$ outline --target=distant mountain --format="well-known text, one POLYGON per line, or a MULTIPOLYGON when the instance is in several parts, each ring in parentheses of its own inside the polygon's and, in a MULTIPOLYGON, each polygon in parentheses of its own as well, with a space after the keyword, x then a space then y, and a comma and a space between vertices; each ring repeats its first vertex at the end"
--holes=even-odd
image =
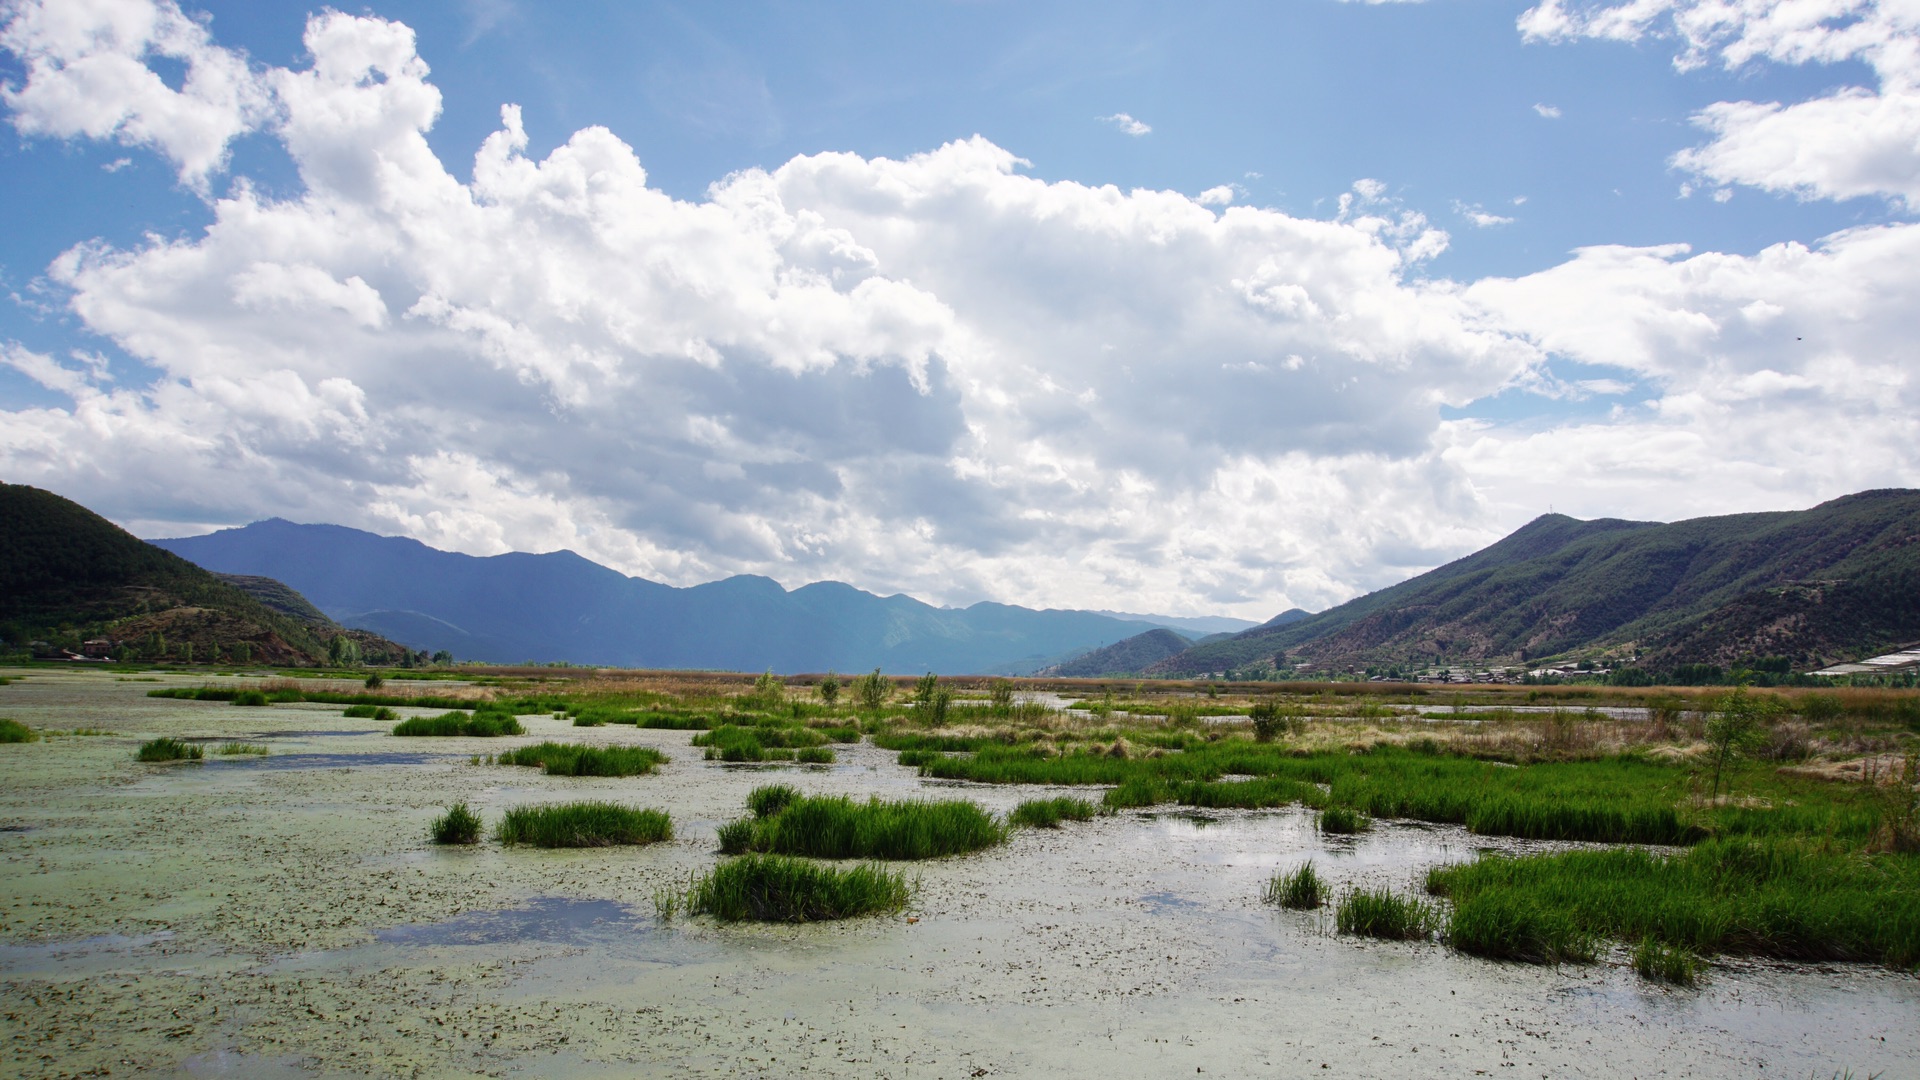
POLYGON ((386 537, 338 526, 271 520, 197 537, 152 542, 221 573, 267 576, 288 583, 335 621, 380 633, 417 648, 451 651, 458 658, 511 663, 528 660, 671 668, 854 672, 878 667, 890 673, 1029 671, 1068 655, 1135 636, 1152 625, 1078 611, 1038 610, 987 602, 959 610, 936 608, 906 596, 879 597, 838 582, 819 582, 790 591, 764 577, 740 576, 684 589, 627 576, 568 552, 477 557, 440 551, 410 539, 386 537))
POLYGON ((1256 628, 1276 628, 1289 625, 1311 617, 1311 613, 1299 608, 1291 608, 1275 616, 1256 628))
POLYGON ((1223 641, 1200 645, 1154 665, 1154 673, 1172 675, 1246 667, 1275 660, 1323 671, 1377 663, 1514 662, 1575 651, 1641 653, 1643 665, 1659 671, 1681 663, 1731 663, 1747 657, 1776 656, 1808 668, 1920 637, 1920 490, 1878 490, 1848 496, 1802 511, 1701 518, 1668 524, 1544 515, 1481 552, 1311 617, 1249 630, 1223 641))
MULTIPOLYGON (((1258 624, 1250 620, 1221 616, 1169 616, 1154 614, 1131 613, 1107 610, 1093 610, 1092 613, 1124 621, 1138 622, 1171 629, 1192 637, 1220 633, 1232 634, 1252 628, 1258 624)), ((1301 611, 1299 615, 1304 618, 1308 613, 1301 611)))
POLYGON ((1138 674, 1158 662, 1187 650, 1192 642, 1171 630, 1157 628, 1105 647, 1094 650, 1068 662, 1042 670, 1039 674, 1062 677, 1097 677, 1138 674))
POLYGON ((246 660, 278 664, 311 664, 327 657, 329 640, 342 628, 293 613, 312 606, 280 582, 259 581, 254 587, 277 598, 285 607, 278 611, 233 582, 226 581, 180 557, 142 541, 82 506, 53 493, 25 485, 0 484, 0 636, 13 648, 39 640, 75 652, 90 638, 113 642, 107 652, 118 659, 135 653, 146 659, 246 660))

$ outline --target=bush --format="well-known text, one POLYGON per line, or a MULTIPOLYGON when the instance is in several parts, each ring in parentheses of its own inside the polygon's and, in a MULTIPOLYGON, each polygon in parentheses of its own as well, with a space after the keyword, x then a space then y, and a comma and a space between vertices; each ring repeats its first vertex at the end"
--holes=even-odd
POLYGON ((1264 896, 1265 902, 1297 910, 1312 910, 1321 907, 1325 902, 1327 887, 1318 875, 1311 860, 1291 872, 1276 874, 1267 884, 1264 896))
POLYGON ((446 845, 470 845, 479 842, 482 830, 482 820, 463 802, 454 804, 446 814, 436 819, 430 826, 429 835, 432 843, 446 845))
POLYGON ((170 738, 159 738, 143 744, 137 751, 136 760, 143 762, 167 762, 185 760, 198 761, 203 759, 204 752, 202 747, 170 738))
POLYGON ((1334 805, 1321 811, 1317 819, 1317 826, 1320 832, 1328 834, 1354 834, 1371 829, 1372 821, 1367 815, 1349 807, 1334 805))
POLYGON ((799 859, 774 855, 747 855, 719 866, 689 888, 683 898, 659 905, 665 913, 682 904, 690 914, 709 914, 725 921, 811 922, 896 912, 906 906, 912 891, 902 874, 866 864, 844 869, 822 866, 799 859))
POLYGON ((605 802, 590 801, 534 807, 521 807, 507 811, 496 831, 502 844, 527 844, 548 848, 597 847, 619 845, 637 845, 670 840, 673 834, 669 817, 664 811, 636 809, 605 802))
POLYGON ((1096 810, 1092 803, 1075 797, 1065 796, 1048 799, 1028 800, 1020 803, 1008 817, 1008 825, 1044 828, 1058 828, 1062 820, 1089 821, 1095 816, 1096 810))
POLYGON ((670 759, 663 753, 650 747, 594 747, 577 744, 562 744, 549 741, 501 753, 497 758, 499 764, 545 768, 547 775, 622 777, 648 774, 670 759))
POLYGON ((269 698, 265 692, 258 690, 243 690, 234 695, 231 701, 231 705, 245 707, 266 707, 269 703, 269 698))
POLYGON ((0 743, 29 743, 38 741, 39 735, 27 726, 11 719, 0 718, 0 743))
POLYGON ((471 714, 460 712, 449 712, 436 717, 415 717, 401 722, 392 729, 392 735, 401 736, 491 737, 524 734, 525 730, 514 716, 504 712, 477 710, 471 714))
POLYGON ((1395 940, 1413 940, 1427 938, 1438 925, 1438 913, 1431 904, 1383 890, 1351 890, 1343 897, 1336 910, 1336 925, 1340 933, 1395 940))

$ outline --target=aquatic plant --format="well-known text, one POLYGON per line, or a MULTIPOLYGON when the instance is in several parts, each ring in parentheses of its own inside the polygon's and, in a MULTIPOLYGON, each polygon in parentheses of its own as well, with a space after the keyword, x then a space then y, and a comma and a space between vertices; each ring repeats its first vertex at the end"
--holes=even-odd
POLYGON ((1369 890, 1353 889, 1344 894, 1336 908, 1336 925, 1339 933, 1395 940, 1415 940, 1427 938, 1440 924, 1435 906, 1417 898, 1402 896, 1386 889, 1369 890))
POLYGON ((1684 948, 1669 946, 1649 938, 1641 941, 1633 953, 1633 966, 1640 975, 1649 980, 1682 986, 1695 986, 1704 966, 1699 958, 1684 948))
POLYGON ((429 836, 432 843, 445 845, 469 845, 477 843, 481 837, 483 824, 481 818, 472 812, 465 802, 460 802, 450 807, 446 814, 434 820, 429 827, 429 836))
POLYGON ((727 724, 693 737, 692 745, 705 747, 705 759, 732 762, 749 762, 794 759, 791 749, 822 746, 827 740, 826 736, 806 727, 787 725, 766 725, 744 726, 727 724))
POLYGON ((656 908, 668 914, 681 907, 691 914, 708 914, 725 921, 809 922, 841 919, 871 914, 897 912, 908 903, 912 890, 903 874, 870 865, 836 868, 778 855, 746 855, 718 867, 694 883, 676 903, 663 904, 657 896, 656 908))
POLYGON ((795 758, 797 762, 804 764, 833 764, 837 759, 837 755, 833 749, 826 747, 807 747, 795 750, 795 758))
POLYGON ((1103 805, 1110 809, 1123 809, 1148 807, 1171 800, 1171 793, 1166 785, 1151 777, 1137 777, 1128 779, 1105 792, 1102 799, 1103 805))
POLYGON ((1062 820, 1083 821, 1091 820, 1096 814, 1096 807, 1087 800, 1069 796, 1029 800, 1019 803, 1008 817, 1008 825, 1043 828, 1058 828, 1062 820))
POLYGON ((667 755, 651 747, 598 747, 549 741, 500 753, 497 757, 497 764, 536 767, 543 767, 547 775, 621 777, 648 774, 670 760, 667 755))
POLYGON ((1316 826, 1319 831, 1326 834, 1354 834, 1372 829, 1372 820, 1367 815, 1346 806, 1334 805, 1327 807, 1320 812, 1316 820, 1316 826))
POLYGON ((263 744, 255 744, 234 741, 223 743, 215 748, 214 753, 221 756, 233 756, 252 755, 265 756, 270 753, 269 747, 263 744))
POLYGON ((185 760, 199 761, 203 759, 204 752, 201 746, 184 742, 170 738, 158 738, 142 744, 137 751, 136 760, 142 762, 165 762, 185 760))
POLYGON ((753 830, 738 850, 828 858, 872 858, 894 860, 937 858, 974 851, 1004 842, 1009 828, 969 801, 883 801, 876 797, 861 803, 846 796, 792 798, 765 816, 747 820, 753 830))
POLYGON ((269 703, 269 698, 265 692, 258 690, 244 690, 235 694, 231 701, 231 705, 245 707, 266 707, 269 703))
POLYGON ((0 743, 29 743, 37 741, 40 737, 35 731, 23 724, 11 719, 0 718, 0 743))
POLYGON ((586 801, 533 807, 520 807, 508 810, 497 827, 496 836, 504 845, 525 844, 548 848, 596 847, 619 845, 638 845, 670 840, 673 834, 670 819, 664 811, 632 808, 602 801, 586 801))
POLYGON ((1268 881, 1263 898, 1265 902, 1297 910, 1312 910, 1321 907, 1325 902, 1327 887, 1316 871, 1313 862, 1309 860, 1292 871, 1276 874, 1268 881))
POLYGON ((400 736, 491 737, 524 734, 525 730, 516 717, 508 713, 483 709, 470 714, 456 711, 433 717, 414 717, 398 723, 392 730, 392 735, 400 736))

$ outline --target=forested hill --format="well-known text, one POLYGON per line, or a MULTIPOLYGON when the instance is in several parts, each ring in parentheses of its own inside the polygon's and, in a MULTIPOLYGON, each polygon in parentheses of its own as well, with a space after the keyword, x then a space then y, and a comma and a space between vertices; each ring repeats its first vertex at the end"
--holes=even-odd
MULTIPOLYGON (((84 639, 99 638, 121 643, 111 650, 115 656, 139 655, 147 659, 229 659, 281 664, 309 664, 326 658, 330 636, 320 627, 267 607, 244 590, 173 554, 142 541, 77 503, 29 485, 0 484, 0 634, 9 649, 23 649, 36 639, 77 651, 84 639)), ((297 593, 274 581, 276 588, 304 606, 297 593)))
POLYGON ((1120 674, 1138 674, 1154 664, 1189 648, 1192 643, 1189 639, 1165 628, 1157 628, 1042 670, 1039 674, 1060 677, 1096 677, 1120 674))
POLYGON ((1186 651, 1157 664, 1153 673, 1171 675, 1247 667, 1274 661, 1323 671, 1376 664, 1515 663, 1568 652, 1642 653, 1642 665, 1658 670, 1684 663, 1733 663, 1749 657, 1784 657, 1797 667, 1811 667, 1920 638, 1920 491, 1895 489, 1861 492, 1807 510, 1700 518, 1667 524, 1545 515, 1486 549, 1404 582, 1285 626, 1264 626, 1186 651))

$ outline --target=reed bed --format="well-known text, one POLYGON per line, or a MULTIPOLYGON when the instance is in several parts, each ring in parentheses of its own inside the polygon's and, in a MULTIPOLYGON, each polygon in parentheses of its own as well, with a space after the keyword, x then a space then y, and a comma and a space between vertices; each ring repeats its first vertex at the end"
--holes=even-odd
POLYGON ((777 811, 734 823, 720 832, 722 854, 754 852, 834 859, 856 858, 903 860, 938 858, 971 852, 1005 842, 1009 827, 968 801, 883 801, 876 797, 862 803, 845 796, 797 797, 779 803, 777 811))
POLYGON ((1062 821, 1089 821, 1097 814, 1097 808, 1090 801, 1070 796, 1028 800, 1022 802, 1009 814, 1007 824, 1014 827, 1059 828, 1062 821))
POLYGON ((1580 958, 1582 941, 1598 938, 1656 942, 1704 956, 1726 953, 1798 960, 1855 960, 1908 969, 1920 964, 1920 860, 1901 855, 1865 855, 1809 839, 1715 839, 1678 854, 1662 855, 1638 847, 1519 858, 1485 857, 1473 862, 1429 872, 1427 890, 1453 900, 1447 934, 1454 947, 1473 954, 1542 962, 1580 958))
POLYGON ((525 734, 525 729, 512 714, 477 709, 473 714, 455 711, 432 717, 414 717, 398 723, 392 730, 394 736, 465 737, 494 737, 525 734))
POLYGON ((201 761, 205 754, 201 746, 170 738, 158 738, 142 744, 137 750, 136 760, 141 762, 158 763, 177 761, 201 761))
POLYGON ((785 856, 749 854, 725 863, 695 882, 683 893, 667 892, 656 897, 656 908, 666 917, 681 909, 692 915, 707 914, 723 921, 806 922, 835 920, 867 915, 899 912, 909 902, 913 889, 902 874, 869 864, 839 869, 785 856))
POLYGON ((649 747, 599 747, 548 741, 502 753, 495 758, 498 764, 534 767, 542 767, 548 775, 582 777, 623 777, 649 774, 670 760, 666 754, 649 747))
POLYGON ((669 816, 665 811, 632 808, 602 801, 586 801, 507 810, 495 832, 500 842, 509 845, 524 844, 546 848, 569 848, 648 844, 672 839, 673 832, 669 816))

